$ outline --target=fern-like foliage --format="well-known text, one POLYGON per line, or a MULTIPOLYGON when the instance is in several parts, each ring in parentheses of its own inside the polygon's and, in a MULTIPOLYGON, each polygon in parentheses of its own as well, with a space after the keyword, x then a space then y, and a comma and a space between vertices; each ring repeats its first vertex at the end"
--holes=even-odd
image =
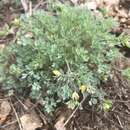
POLYGON ((77 104, 78 97, 76 98, 72 96, 74 92, 79 93, 81 85, 87 86, 83 94, 86 96, 91 95, 90 105, 97 103, 97 100, 103 100, 104 92, 97 86, 100 86, 100 81, 105 81, 110 76, 111 72, 111 64, 115 57, 118 51, 114 47, 118 40, 115 36, 109 33, 110 28, 111 28, 115 25, 112 18, 108 18, 104 19, 93 16, 88 10, 75 7, 71 7, 63 5, 59 5, 54 8, 55 12, 46 12, 42 10, 35 11, 31 17, 23 15, 21 18, 21 25, 19 30, 17 34, 17 38, 15 42, 11 43, 1 52, 0 59, 0 81, 2 84, 3 88, 9 92, 13 90, 20 93, 30 90, 29 94, 33 99, 41 100, 46 111, 50 112, 55 108, 58 103, 66 103, 77 104))

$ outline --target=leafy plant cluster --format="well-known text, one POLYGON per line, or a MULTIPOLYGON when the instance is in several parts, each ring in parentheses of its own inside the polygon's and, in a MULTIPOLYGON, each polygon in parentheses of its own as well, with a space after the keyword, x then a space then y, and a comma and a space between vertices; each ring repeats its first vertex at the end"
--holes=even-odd
POLYGON ((23 93, 29 90, 31 98, 38 100, 43 104, 44 108, 47 112, 53 111, 57 104, 62 103, 66 103, 72 108, 79 103, 82 94, 84 99, 86 96, 91 97, 89 101, 90 105, 96 104, 104 101, 105 94, 100 87, 101 81, 106 81, 111 74, 111 64, 115 57, 118 52, 114 46, 117 44, 118 38, 108 32, 109 29, 115 25, 111 18, 107 18, 105 19, 93 16, 88 10, 75 7, 71 7, 63 5, 59 5, 54 8, 55 12, 46 12, 42 10, 35 11, 31 17, 23 15, 20 20, 20 28, 16 36, 16 40, 11 43, 7 46, 1 51, 0 60, 0 82, 5 90, 7 90, 10 94, 12 91, 20 93, 23 93))
POLYGON ((130 67, 125 68, 123 71, 122 69, 122 74, 124 77, 125 78, 129 80, 130 80, 130 67))

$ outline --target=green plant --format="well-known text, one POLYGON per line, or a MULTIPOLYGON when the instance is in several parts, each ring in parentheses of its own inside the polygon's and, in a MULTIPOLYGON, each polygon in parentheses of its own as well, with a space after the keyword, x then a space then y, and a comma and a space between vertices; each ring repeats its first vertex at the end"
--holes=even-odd
POLYGON ((19 0, 10 0, 12 1, 8 0, 1 0, 0 3, 0 8, 4 8, 2 7, 5 6, 7 4, 13 4, 17 5, 17 6, 21 4, 21 1, 19 0))
POLYGON ((108 32, 111 27, 114 26, 112 18, 105 19, 96 17, 92 15, 89 11, 85 9, 81 9, 77 7, 71 7, 62 5, 58 5, 54 7, 55 12, 47 12, 40 10, 34 12, 32 16, 28 17, 24 15, 21 17, 20 28, 17 34, 17 39, 12 43, 7 46, 1 51, 0 60, 0 81, 3 85, 3 89, 7 90, 9 92, 13 90, 16 92, 21 93, 26 92, 29 88, 30 92, 30 96, 36 100, 40 100, 44 107, 47 112, 51 111, 60 103, 64 103, 71 104, 73 107, 78 104, 79 98, 79 92, 81 91, 84 97, 91 96, 89 103, 92 105, 103 100, 105 93, 100 88, 100 81, 106 81, 111 73, 111 64, 115 57, 118 52, 114 46, 117 44, 118 38, 108 32))
POLYGON ((130 48, 130 43, 129 42, 130 36, 128 34, 124 33, 122 33, 119 38, 119 39, 122 44, 122 46, 130 48))
POLYGON ((99 102, 101 103, 97 106, 97 110, 101 110, 105 111, 105 112, 110 110, 110 108, 112 108, 113 103, 110 99, 106 99, 105 98, 101 101, 99 102))
POLYGON ((122 69, 122 74, 126 79, 130 80, 130 67, 127 68, 126 67, 123 71, 122 69))

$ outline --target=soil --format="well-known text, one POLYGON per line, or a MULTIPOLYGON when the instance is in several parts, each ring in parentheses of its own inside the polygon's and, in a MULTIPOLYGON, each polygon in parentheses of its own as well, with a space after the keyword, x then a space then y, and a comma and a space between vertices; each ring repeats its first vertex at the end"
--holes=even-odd
MULTIPOLYGON (((121 69, 130 66, 130 60, 129 62, 130 53, 130 49, 126 47, 123 48, 121 48, 121 50, 125 56, 119 59, 117 59, 113 67, 113 73, 114 77, 111 79, 109 79, 107 83, 102 83, 102 87, 108 94, 108 98, 112 100, 113 104, 113 107, 108 111, 103 112, 103 111, 97 109, 97 106, 90 107, 88 104, 87 99, 83 104, 83 109, 77 109, 75 113, 74 113, 72 117, 71 116, 74 111, 69 109, 64 105, 60 106, 53 114, 54 115, 49 115, 43 112, 41 106, 37 103, 33 103, 30 98, 28 98, 24 99, 24 97, 16 95, 11 97, 6 97, 6 96, 1 90, 0 93, 0 106, 5 100, 8 101, 11 107, 11 112, 8 112, 10 113, 6 115, 4 122, 1 123, 2 117, 0 117, 0 129, 3 130, 22 130, 20 129, 21 121, 21 117, 27 118, 26 116, 27 114, 32 115, 36 115, 35 117, 38 121, 32 123, 37 123, 35 127, 29 129, 29 126, 24 126, 24 130, 28 127, 28 130, 130 130, 130 81, 125 80, 121 75, 121 69), (66 121, 68 121, 64 128, 63 126, 66 121), (39 127, 36 127, 39 122, 41 122, 40 123, 39 127)), ((3 6, 0 10, 1 19, 0 22, 0 27, 2 27, 6 24, 10 24, 11 20, 18 16, 22 13, 24 12, 22 6, 20 7, 15 7, 12 5, 8 4, 3 6)), ((127 18, 123 16, 125 20, 122 23, 122 20, 118 14, 120 13, 116 9, 114 16, 112 17, 118 17, 118 21, 120 24, 120 26, 112 32, 118 34, 118 35, 124 31, 125 32, 129 34, 130 34, 129 26, 130 24, 129 20, 130 22, 129 15, 127 18)), ((129 0, 125 1, 126 0, 121 0, 119 5, 115 5, 119 8, 125 9, 126 16, 127 14, 128 16, 129 9, 128 2, 130 2, 129 0)), ((7 44, 7 43, 15 37, 16 36, 12 35, 0 39, 0 44, 3 45, 7 44)), ((37 2, 35 7, 40 7, 37 2)), ((84 1, 80 1, 79 3, 84 3, 84 1)), ((34 118, 30 116, 29 118, 34 118)), ((24 120, 22 121, 26 124, 24 120)), ((115 11, 113 10, 112 14, 115 11)), ((2 111, 1 109, 0 107, 0 111, 2 111)))
MULTIPOLYGON (((13 8, 13 6, 9 4, 7 4, 1 7, 0 8, 0 28, 4 27, 6 25, 10 26, 10 22, 15 18, 19 16, 23 11, 24 10, 20 7, 15 8, 17 9, 13 8)), ((8 35, 1 37, 0 38, 0 46, 2 46, 2 44, 6 44, 10 42, 12 39, 13 41, 14 35, 15 30, 13 28, 10 33, 8 35)))

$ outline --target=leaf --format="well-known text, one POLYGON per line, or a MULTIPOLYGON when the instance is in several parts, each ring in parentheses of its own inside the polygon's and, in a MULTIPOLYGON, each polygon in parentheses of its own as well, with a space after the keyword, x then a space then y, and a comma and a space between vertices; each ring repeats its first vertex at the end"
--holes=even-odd
POLYGON ((82 93, 86 91, 87 90, 87 86, 85 85, 81 85, 79 89, 79 91, 80 89, 82 93))
POLYGON ((63 116, 59 118, 55 125, 56 130, 66 130, 66 128, 64 126, 65 116, 64 118, 63 116))
POLYGON ((11 22, 12 26, 18 26, 19 28, 20 24, 20 19, 18 18, 16 18, 11 22))
POLYGON ((92 2, 87 2, 86 5, 89 10, 96 10, 97 6, 98 8, 97 2, 91 1, 92 2))
POLYGON ((95 98, 91 98, 91 101, 90 99, 89 104, 90 106, 98 104, 97 103, 97 99, 95 98))
POLYGON ((79 101, 79 96, 77 92, 75 92, 77 91, 73 92, 72 97, 72 99, 77 101, 78 99, 79 101))
POLYGON ((60 71, 56 70, 53 70, 53 74, 56 76, 60 76, 61 75, 60 71))
POLYGON ((71 100, 66 103, 68 107, 69 108, 73 110, 78 104, 79 106, 79 102, 77 101, 71 100))
POLYGON ((103 104, 103 108, 105 111, 110 109, 112 106, 112 101, 110 100, 104 100, 103 104))
POLYGON ((9 30, 9 26, 10 25, 6 24, 1 28, 0 29, 0 37, 6 36, 8 34, 9 30))
POLYGON ((4 121, 5 123, 5 121, 10 113, 11 111, 11 107, 9 102, 8 101, 4 101, 1 103, 0 110, 0 123, 1 125, 4 121))

